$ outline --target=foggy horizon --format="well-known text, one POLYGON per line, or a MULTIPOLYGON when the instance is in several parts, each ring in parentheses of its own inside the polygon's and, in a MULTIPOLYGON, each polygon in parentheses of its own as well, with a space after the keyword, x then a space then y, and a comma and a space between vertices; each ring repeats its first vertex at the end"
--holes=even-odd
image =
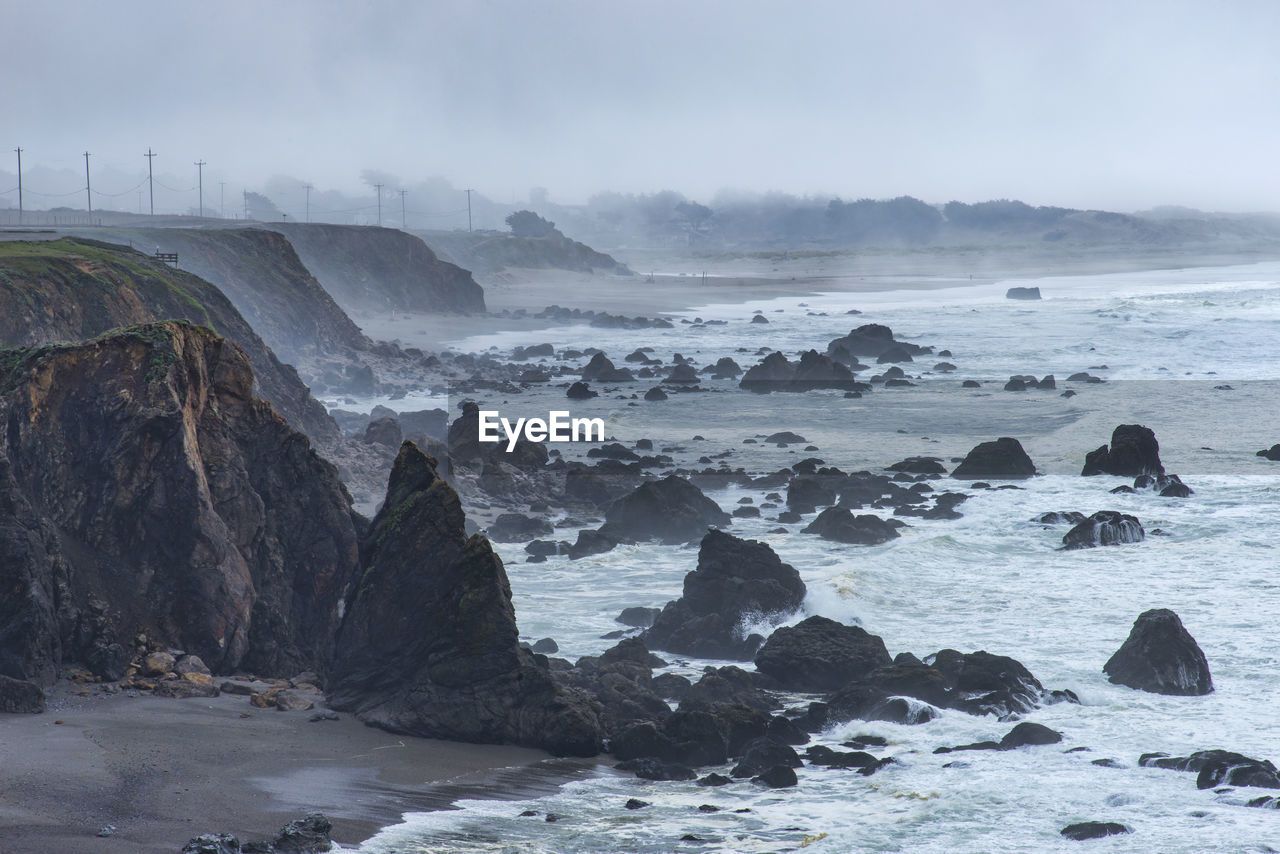
MULTIPOLYGON (((0 183, 16 175, 15 147, 22 146, 25 207, 83 206, 84 150, 91 151, 95 207, 134 211, 149 148, 156 152, 157 213, 161 188, 195 198, 196 160, 204 160, 204 208, 218 211, 220 181, 229 197, 292 179, 349 196, 374 196, 363 174, 375 170, 407 188, 440 178, 503 205, 523 205, 538 186, 557 204, 579 204, 600 191, 644 195, 669 189, 706 204, 724 192, 846 199, 912 196, 933 204, 1008 198, 1038 205, 1129 211, 1172 205, 1231 212, 1274 211, 1280 187, 1269 146, 1280 130, 1280 117, 1266 108, 1280 76, 1274 44, 1280 9, 1258 2, 1209 11, 1190 4, 1135 4, 1120 11, 1098 2, 1052 12, 1009 4, 904 3, 890 9, 816 2, 793 8, 720 2, 621 4, 553 3, 338 3, 220 4, 214 14, 192 5, 65 3, 8 10, 13 44, 0 63, 8 79, 25 81, 0 95, 6 117, 0 183)), ((13 191, 0 195, 0 204, 17 206, 13 191)))

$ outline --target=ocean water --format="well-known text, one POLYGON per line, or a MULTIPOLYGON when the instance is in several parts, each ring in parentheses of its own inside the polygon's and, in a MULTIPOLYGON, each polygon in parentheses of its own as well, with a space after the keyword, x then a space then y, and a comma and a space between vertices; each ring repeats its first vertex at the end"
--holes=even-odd
MULTIPOLYGON (((844 546, 797 532, 768 533, 778 525, 769 518, 734 520, 731 532, 767 542, 800 572, 810 590, 803 609, 785 622, 819 614, 860 625, 884 638, 890 653, 982 649, 1021 660, 1048 689, 1072 689, 1082 703, 1046 706, 1024 716, 1063 732, 1064 743, 1009 751, 934 755, 935 747, 1000 738, 1013 724, 948 710, 923 726, 854 721, 816 735, 813 743, 834 746, 856 734, 882 735, 890 745, 873 753, 897 759, 870 778, 845 770, 804 767, 795 788, 773 792, 745 781, 718 788, 640 780, 605 766, 548 794, 521 800, 461 799, 452 810, 410 814, 358 848, 369 854, 420 852, 912 851, 935 852, 1112 851, 1280 851, 1280 812, 1242 805, 1267 790, 1200 791, 1192 774, 1137 767, 1139 754, 1224 748, 1262 759, 1280 759, 1280 573, 1280 467, 1253 454, 1280 439, 1275 419, 1280 389, 1280 263, 1250 266, 1072 277, 866 294, 834 294, 703 308, 675 316, 728 322, 632 332, 575 327, 477 337, 461 349, 476 351, 549 341, 559 347, 601 346, 619 365, 632 348, 649 345, 665 361, 678 351, 704 364, 727 354, 749 368, 760 346, 794 352, 818 348, 862 322, 886 323, 899 338, 953 350, 956 374, 931 374, 935 356, 905 366, 918 387, 877 391, 853 401, 836 392, 755 396, 722 381, 656 405, 631 400, 651 383, 611 387, 599 399, 566 407, 561 387, 481 401, 520 416, 571 407, 576 415, 601 415, 620 442, 650 437, 683 464, 728 450, 727 464, 763 474, 811 455, 849 471, 880 468, 909 454, 961 457, 975 442, 1010 434, 1020 439, 1043 474, 1010 490, 975 491, 945 480, 935 485, 972 493, 953 522, 909 519, 900 539, 875 547, 844 546), (1110 684, 1101 670, 1142 610, 1175 609, 1207 656, 1217 690, 1205 697, 1164 697, 1110 684), (1114 425, 1137 422, 1155 429, 1165 464, 1196 492, 1186 500, 1108 493, 1124 479, 1078 476, 1085 452, 1107 441, 1114 425), (1030 520, 1044 511, 1116 509, 1140 517, 1149 536, 1140 544, 1071 552, 1058 550, 1067 526, 1046 527, 1030 520), (1078 396, 999 390, 1011 373, 1066 375, 1093 368, 1105 385, 1075 385, 1078 396), (1078 844, 1059 837, 1062 826, 1088 820, 1122 822, 1134 833, 1078 844), (742 442, 783 428, 801 433, 818 451, 742 442), (1012 285, 1038 285, 1046 298, 1030 304, 1003 299, 1012 285), (962 377, 984 381, 978 392, 959 389, 962 377), (652 803, 641 811, 622 808, 632 796, 652 803), (748 323, 758 309, 770 324, 748 323)), ((501 544, 523 637, 553 637, 567 659, 604 651, 622 607, 659 606, 676 596, 697 559, 696 546, 627 545, 589 559, 526 564, 521 545, 501 544)), ((760 504, 766 491, 735 487, 707 493, 729 511, 745 496, 760 504)), ((665 655, 671 671, 694 677, 712 662, 665 655)), ((787 703, 800 708, 812 698, 796 694, 787 703)))

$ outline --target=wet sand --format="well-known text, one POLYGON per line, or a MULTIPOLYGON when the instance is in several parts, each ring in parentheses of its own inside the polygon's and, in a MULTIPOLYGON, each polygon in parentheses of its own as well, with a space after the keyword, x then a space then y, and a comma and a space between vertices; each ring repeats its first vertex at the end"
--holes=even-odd
POLYGON ((121 694, 78 698, 62 687, 54 691, 43 715, 0 715, 0 851, 28 854, 132 854, 143 852, 174 854, 192 837, 209 832, 232 832, 243 841, 273 837, 286 822, 318 809, 334 821, 334 840, 350 848, 399 819, 404 812, 445 807, 456 793, 501 795, 526 786, 547 786, 590 770, 590 762, 553 759, 543 751, 505 746, 463 744, 393 735, 366 726, 344 713, 338 721, 307 722, 311 713, 252 708, 244 696, 178 700, 121 694), (106 824, 117 827, 111 837, 96 836, 106 824))

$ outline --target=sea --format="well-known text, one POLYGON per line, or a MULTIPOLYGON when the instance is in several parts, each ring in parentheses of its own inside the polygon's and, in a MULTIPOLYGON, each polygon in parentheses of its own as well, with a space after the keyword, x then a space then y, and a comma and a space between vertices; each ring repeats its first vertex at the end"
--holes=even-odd
MULTIPOLYGON (((1041 474, 1010 489, 980 490, 945 477, 934 486, 970 493, 958 521, 909 519, 900 539, 871 547, 836 544, 779 524, 772 508, 757 519, 734 519, 730 532, 767 543, 802 575, 809 592, 801 610, 780 621, 790 625, 817 613, 881 635, 890 653, 983 650, 1018 659, 1048 688, 1074 691, 1081 703, 1047 705, 1023 716, 1063 733, 1063 743, 1001 752, 934 753, 935 748, 1000 738, 1013 723, 946 709, 922 726, 853 721, 814 735, 813 743, 835 747, 854 736, 882 736, 893 762, 869 778, 847 770, 805 766, 795 788, 774 790, 744 780, 721 788, 642 780, 602 763, 559 784, 497 797, 465 791, 445 809, 410 813, 355 849, 366 854, 425 852, 1042 852, 1260 852, 1280 850, 1280 811, 1244 806, 1266 789, 1198 790, 1194 774, 1138 766, 1142 753, 1227 749, 1260 759, 1280 759, 1280 468, 1255 453, 1280 441, 1280 263, 981 282, 940 279, 887 281, 883 289, 709 305, 670 314, 671 329, 616 330, 580 325, 476 336, 457 349, 501 355, 522 344, 601 348, 617 363, 640 346, 668 365, 677 352, 703 366, 727 355, 747 369, 773 348, 794 357, 868 322, 889 325, 899 339, 952 351, 902 365, 914 385, 848 398, 839 391, 755 395, 724 379, 652 404, 639 398, 655 381, 607 386, 593 401, 565 401, 563 384, 479 398, 507 416, 540 416, 551 408, 605 418, 611 438, 629 446, 645 437, 686 467, 726 466, 762 475, 811 456, 847 471, 878 470, 909 455, 937 455, 949 469, 976 443, 1003 436, 1019 438, 1041 474), (1102 669, 1141 612, 1154 608, 1174 609, 1207 656, 1216 690, 1204 697, 1167 697, 1109 683, 1102 669), (1186 499, 1110 492, 1126 478, 1080 476, 1084 456, 1127 422, 1154 429, 1165 465, 1195 492, 1186 499), (1061 551, 1064 528, 1032 521, 1043 512, 1107 510, 1137 515, 1148 535, 1140 544, 1061 551), (1061 828, 1083 821, 1119 822, 1132 832, 1082 843, 1063 839, 1061 828), (1004 391, 1005 380, 1017 374, 1055 375, 1056 390, 1004 391), (800 433, 807 443, 780 448, 761 439, 781 429, 800 433), (1040 287, 1041 301, 1007 300, 1009 287, 1040 287), (1098 376, 1103 383, 1066 382, 1077 371, 1098 376), (642 809, 623 808, 632 797, 649 803, 642 809)), ((696 567, 697 546, 628 545, 585 559, 527 563, 522 544, 498 544, 511 584, 522 639, 553 638, 568 660, 606 650, 625 606, 659 607, 680 594, 684 575, 696 567)), ((706 492, 728 512, 746 497, 759 507, 770 491, 736 486, 706 492)), ((660 653, 668 671, 692 677, 721 662, 660 653)), ((786 707, 801 710, 814 696, 784 695, 786 707)), ((558 446, 567 457, 583 457, 586 448, 558 446)))

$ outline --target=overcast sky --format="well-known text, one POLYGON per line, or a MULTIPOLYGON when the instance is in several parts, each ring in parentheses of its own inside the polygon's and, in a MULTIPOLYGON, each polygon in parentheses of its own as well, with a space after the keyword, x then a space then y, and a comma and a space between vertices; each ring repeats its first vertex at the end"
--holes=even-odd
POLYGON ((1034 203, 1128 210, 1169 203, 1224 210, 1280 210, 1280 2, 1223 2, 847 2, 448 0, 433 2, 177 2, 0 0, 0 140, 7 151, 0 168, 13 173, 13 148, 22 145, 24 166, 83 171, 83 150, 112 178, 145 173, 147 146, 157 151, 156 170, 194 180, 193 160, 206 159, 205 179, 254 187, 282 174, 327 188, 357 190, 362 170, 379 169, 413 183, 436 174, 502 201, 523 200, 533 186, 545 186, 554 201, 577 202, 602 189, 644 193, 670 188, 705 201, 722 188, 857 198, 910 194, 932 202, 1014 197, 1034 203))

